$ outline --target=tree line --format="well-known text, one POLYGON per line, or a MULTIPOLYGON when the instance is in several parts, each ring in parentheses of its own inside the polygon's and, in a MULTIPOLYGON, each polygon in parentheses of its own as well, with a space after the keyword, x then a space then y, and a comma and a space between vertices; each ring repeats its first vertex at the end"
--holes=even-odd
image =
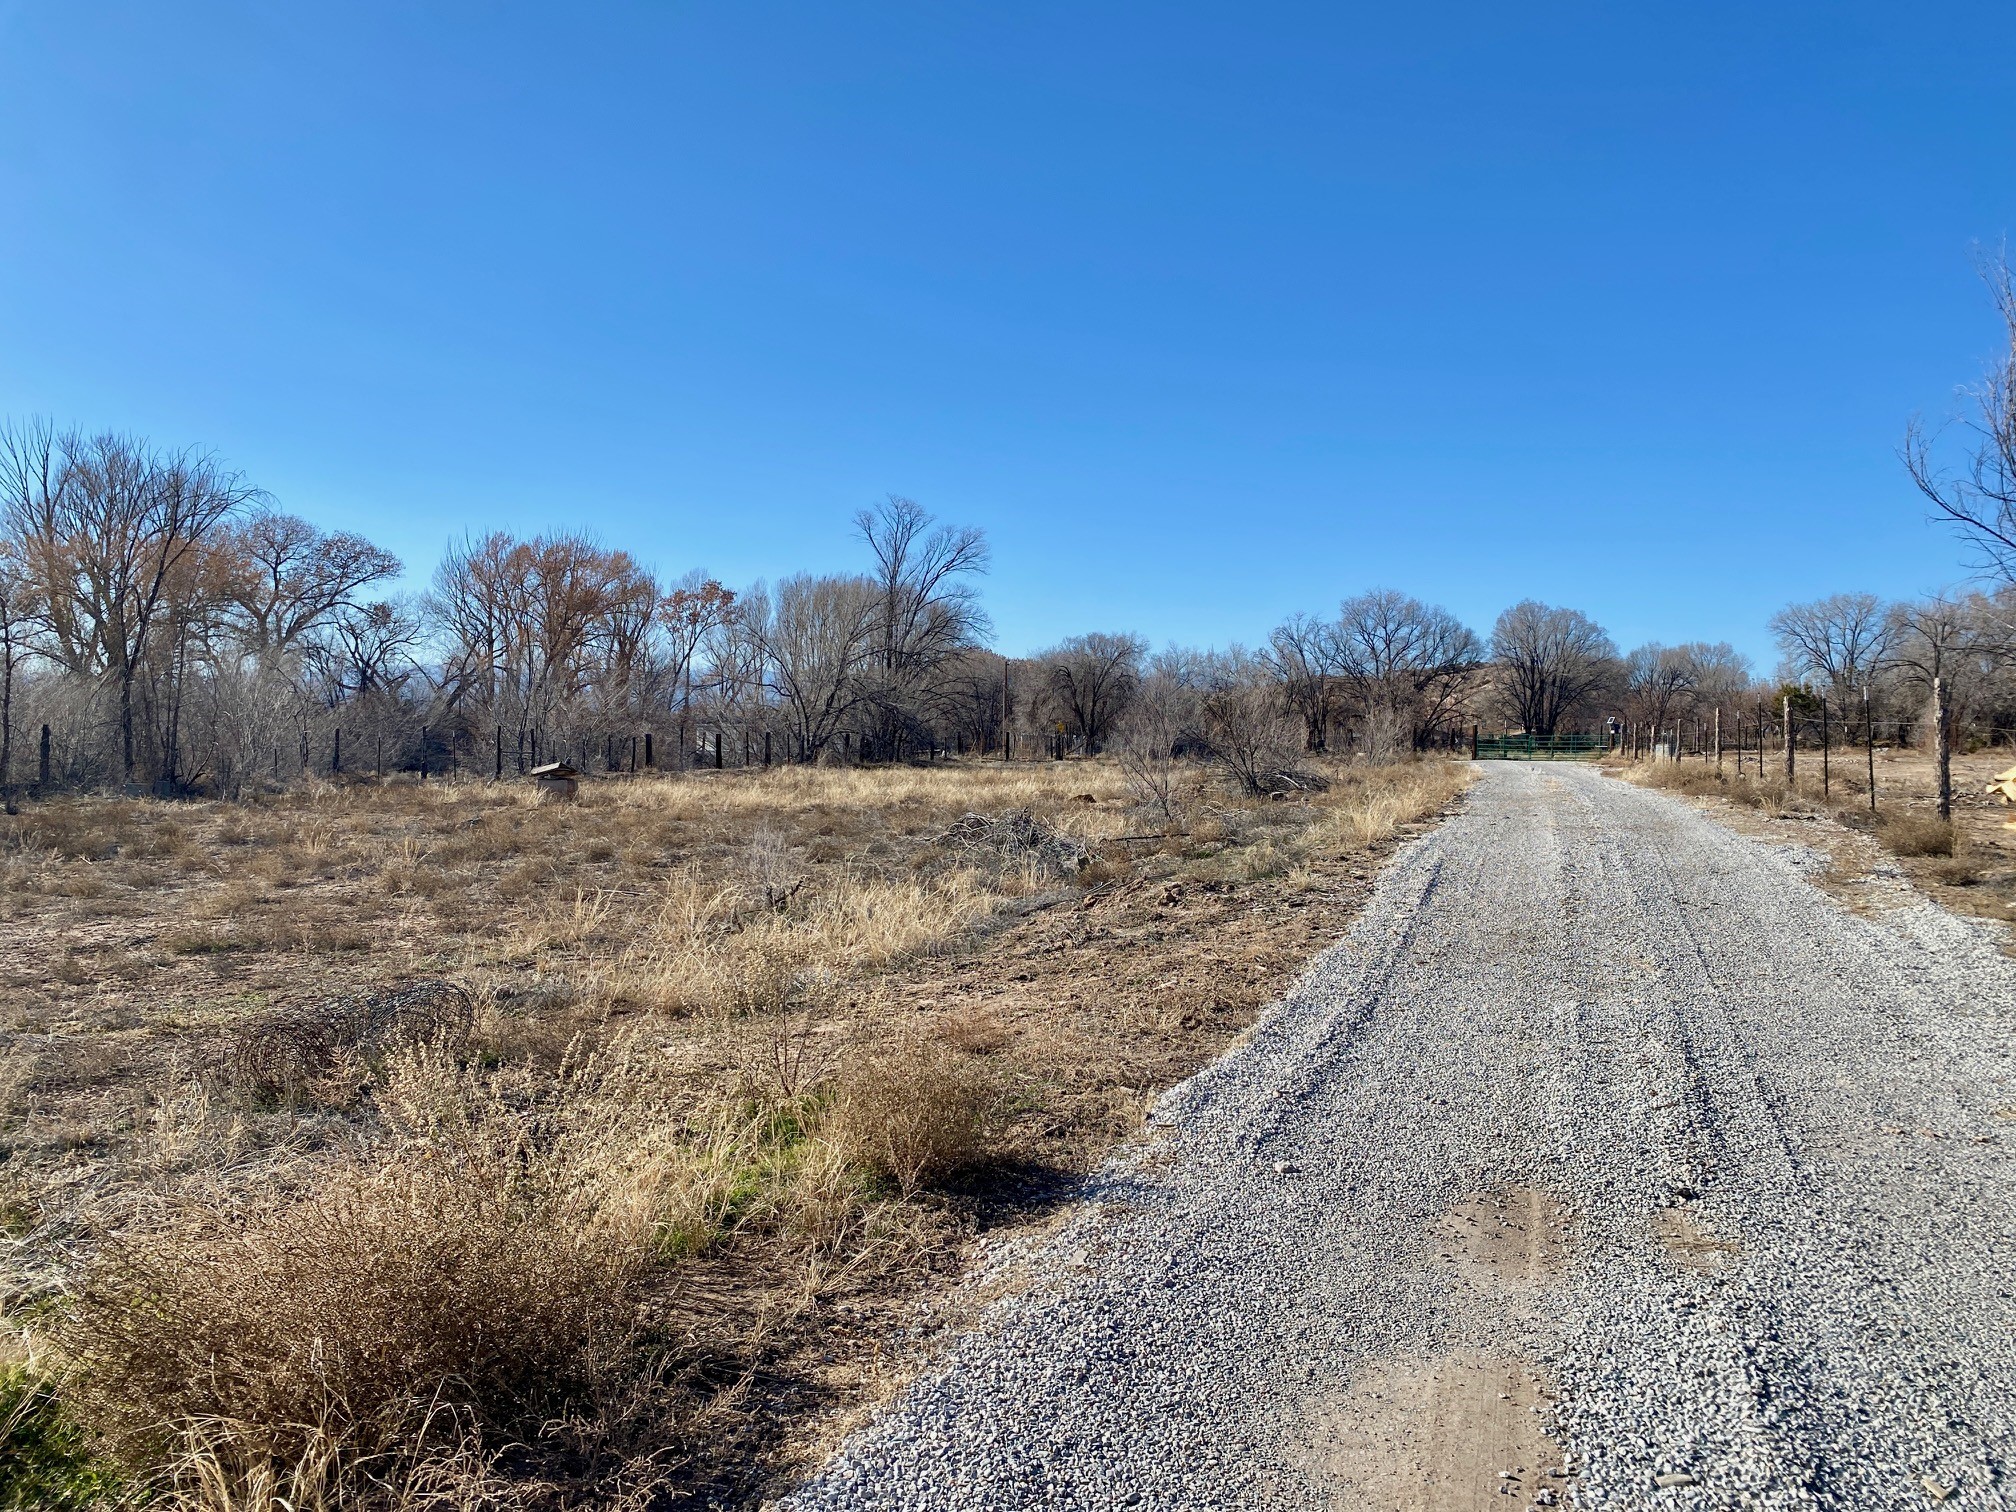
POLYGON ((0 426, 0 790, 43 778, 57 784, 229 795, 321 770, 518 771, 551 759, 624 767, 648 764, 902 760, 946 752, 1037 755, 1116 750, 1141 771, 1193 756, 1215 760, 1247 787, 1266 785, 1311 751, 1384 760, 1454 742, 1477 725, 1537 734, 1767 717, 1793 693, 1900 731, 1922 720, 1934 678, 1945 688, 1954 733, 1992 740, 2016 723, 2016 280, 2001 262, 1989 268, 2007 348, 1970 393, 1975 411, 1954 438, 1913 424, 1902 450, 1911 481, 1978 550, 1984 587, 1907 603, 1847 592, 1785 608, 1770 622, 1782 659, 1765 680, 1727 642, 1642 645, 1625 653, 1581 610, 1522 600, 1480 635, 1446 610, 1389 589, 1355 594, 1329 615, 1291 614, 1256 648, 1154 650, 1137 634, 1088 630, 1025 659, 996 653, 978 585, 990 565, 986 538, 896 496, 854 517, 855 568, 732 588, 698 571, 668 580, 627 552, 574 532, 474 535, 448 548, 423 592, 395 592, 403 564, 367 539, 299 519, 212 453, 31 421, 0 426))

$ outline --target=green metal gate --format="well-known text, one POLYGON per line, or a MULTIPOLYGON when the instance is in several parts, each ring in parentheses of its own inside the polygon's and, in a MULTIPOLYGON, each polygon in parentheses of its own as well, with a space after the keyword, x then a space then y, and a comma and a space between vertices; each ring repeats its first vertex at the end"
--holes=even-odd
POLYGON ((1526 733, 1486 735, 1480 733, 1473 738, 1473 760, 1587 760, 1604 754, 1612 747, 1607 735, 1582 733, 1541 736, 1526 733))

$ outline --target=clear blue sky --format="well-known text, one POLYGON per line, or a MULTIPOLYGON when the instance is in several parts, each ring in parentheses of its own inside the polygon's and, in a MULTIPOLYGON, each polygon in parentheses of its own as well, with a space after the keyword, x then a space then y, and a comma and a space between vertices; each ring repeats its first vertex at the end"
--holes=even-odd
POLYGON ((1961 550, 1925 517, 1894 457, 1909 415, 1943 416, 1992 351, 1996 328, 1969 249, 2016 231, 2016 5, 1835 3, 1018 5, 35 3, 0 0, 0 409, 216 447, 301 514, 376 537, 424 574, 445 541, 467 530, 583 525, 673 574, 703 566, 731 583, 856 562, 847 517, 891 490, 990 533, 997 557, 987 596, 1007 651, 1102 627, 1191 642, 1255 641, 1283 615, 1377 583, 1445 603, 1478 627, 1525 595, 1584 607, 1621 640, 1727 638, 1768 662, 1764 620, 1784 601, 1851 587, 1907 595, 1960 577, 1961 550))

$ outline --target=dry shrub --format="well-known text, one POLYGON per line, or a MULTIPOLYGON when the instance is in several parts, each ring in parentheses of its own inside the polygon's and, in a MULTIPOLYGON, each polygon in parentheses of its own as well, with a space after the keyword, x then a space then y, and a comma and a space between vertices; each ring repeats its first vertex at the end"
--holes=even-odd
POLYGON ((1876 832, 1880 841, 1896 855, 1908 857, 1933 856, 1954 856, 1957 834, 1954 824, 1935 816, 1906 813, 1885 813, 1878 821, 1876 832))
POLYGON ((1961 855, 1935 861, 1930 868, 1930 875, 1937 881, 1947 886, 1966 887, 1978 885, 1987 875, 1983 867, 1972 857, 1961 855))
POLYGON ((376 1166, 347 1164, 299 1197, 273 1201, 243 1213, 203 1212, 108 1244, 81 1294, 64 1343, 85 1368, 84 1396, 95 1419, 118 1443, 158 1453, 161 1427, 201 1421, 237 1424, 237 1451, 249 1462, 298 1463, 320 1433, 367 1454, 409 1439, 431 1408, 445 1400, 489 1427, 526 1429, 593 1388, 623 1342, 637 1253, 568 1190, 543 1191, 516 1168, 444 1159, 430 1152, 376 1166))
POLYGON ((654 1236, 684 1201, 694 1158, 683 1112, 654 1059, 627 1046, 543 1077, 523 1068, 481 1072, 430 1046, 394 1053, 372 1087, 379 1118, 374 1141, 295 1184, 161 1210, 106 1245, 86 1279, 59 1342, 80 1369, 79 1405, 126 1462, 159 1479, 195 1430, 226 1434, 228 1453, 208 1453, 244 1486, 282 1484, 332 1443, 359 1465, 377 1455, 433 1455, 424 1437, 429 1422, 508 1441, 579 1408, 587 1412, 635 1379, 641 1290, 659 1253, 654 1236))
POLYGON ((1000 1103, 1000 1093, 985 1069, 943 1043, 917 1040, 855 1058, 843 1068, 825 1126, 829 1139, 851 1164, 891 1183, 904 1195, 980 1162, 990 1128, 1000 1103))
POLYGON ((424 1042, 455 1048, 466 1042, 474 1023, 475 1006, 469 994, 451 982, 428 980, 393 986, 307 1006, 270 1012, 246 1025, 228 1054, 226 1072, 238 1089, 256 1097, 287 1097, 329 1073, 342 1053, 372 1054, 424 1042))
MULTIPOLYGON (((1723 796, 1729 793, 1732 781, 1715 767, 1705 763, 1696 763, 1660 761, 1645 766, 1637 775, 1638 780, 1645 785, 1697 796, 1723 796)), ((1737 783, 1747 786, 1742 779, 1734 779, 1737 783)))
POLYGON ((998 1014, 991 1008, 981 1006, 960 1011, 947 1017, 940 1026, 940 1037, 955 1050, 974 1055, 987 1055, 999 1051, 1009 1043, 1011 1036, 998 1014))

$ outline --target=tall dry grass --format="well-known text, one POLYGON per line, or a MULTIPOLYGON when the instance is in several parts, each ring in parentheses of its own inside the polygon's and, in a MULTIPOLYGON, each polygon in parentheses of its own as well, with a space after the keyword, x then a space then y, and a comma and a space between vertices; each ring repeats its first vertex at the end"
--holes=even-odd
POLYGON ((401 1044, 344 1059, 295 1101, 269 1107, 212 1078, 174 1078, 139 1120, 123 1179, 98 1208, 117 1221, 56 1337, 72 1366, 63 1399, 145 1493, 188 1509, 511 1504, 553 1463, 603 1463, 625 1434, 662 1453, 695 1352, 694 1277, 802 1295, 869 1266, 914 1264, 943 1187, 987 1159, 1019 1070, 990 1062, 1007 1037, 970 1012, 927 1027, 880 978, 911 960, 960 947, 995 913, 1138 877, 1290 877, 1363 852, 1448 804, 1468 780, 1460 764, 1425 762, 1390 768, 1332 768, 1328 790, 1282 804, 1224 794, 1197 803, 1188 834, 1152 839, 1115 766, 1071 763, 890 770, 789 769, 711 779, 590 784, 576 806, 538 805, 516 787, 314 788, 264 807, 189 806, 152 842, 130 836, 161 819, 147 803, 123 804, 103 837, 88 814, 71 815, 0 862, 43 884, 101 866, 116 897, 131 853, 232 855, 231 871, 189 884, 181 927, 234 953, 314 953, 301 937, 383 899, 360 960, 409 951, 468 983, 481 1004, 468 1044, 401 1044), (1094 863, 1066 880, 1023 857, 936 842, 962 814, 1020 811, 1087 848, 1094 863), (509 1477, 496 1479, 496 1453, 514 1444, 509 1477))

